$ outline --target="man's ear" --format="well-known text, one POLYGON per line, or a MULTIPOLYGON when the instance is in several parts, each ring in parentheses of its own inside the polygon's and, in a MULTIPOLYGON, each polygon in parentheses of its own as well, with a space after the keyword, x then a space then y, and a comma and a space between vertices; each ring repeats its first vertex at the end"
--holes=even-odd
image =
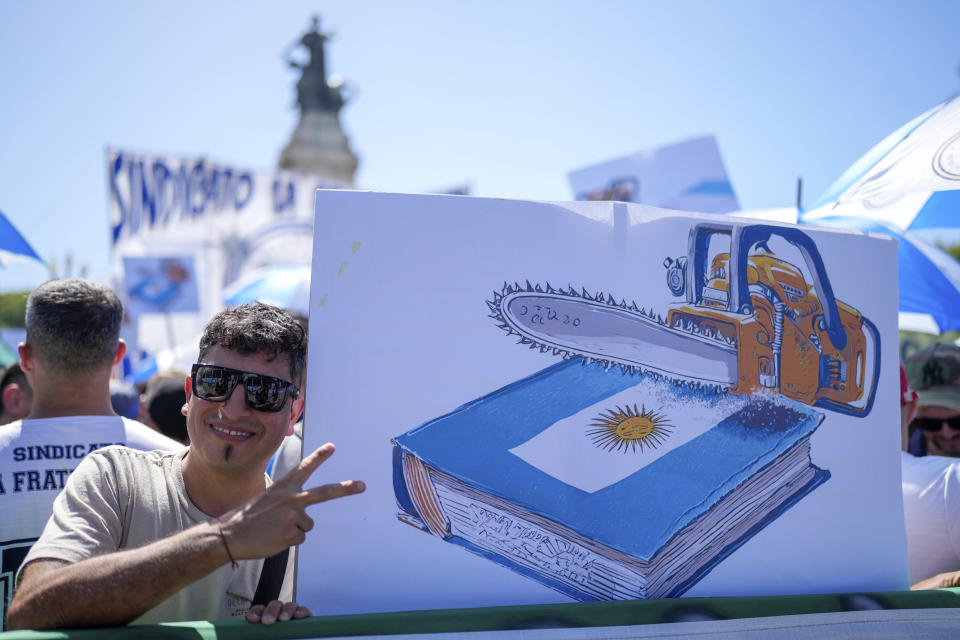
POLYGON ((117 349, 112 364, 116 365, 121 362, 123 358, 126 353, 126 345, 125 341, 121 337, 118 341, 117 349))
POLYGON ((3 390, 2 403, 1 409, 10 415, 18 419, 25 417, 30 414, 31 404, 31 400, 28 393, 17 382, 9 385, 3 390))
POLYGON ((20 361, 21 369, 25 372, 33 368, 32 350, 29 344, 23 342, 19 343, 17 348, 20 361))
POLYGON ((299 396, 293 400, 289 424, 285 435, 290 436, 294 434, 294 426, 303 413, 305 402, 303 396, 299 396))
POLYGON ((181 413, 186 417, 188 413, 190 402, 192 397, 191 392, 191 379, 189 375, 185 377, 185 396, 186 400, 184 404, 181 408, 181 413))
POLYGON ((19 390, 19 386, 15 383, 13 383, 4 388, 0 397, 0 414, 7 413, 12 415, 17 401, 17 394, 19 390))

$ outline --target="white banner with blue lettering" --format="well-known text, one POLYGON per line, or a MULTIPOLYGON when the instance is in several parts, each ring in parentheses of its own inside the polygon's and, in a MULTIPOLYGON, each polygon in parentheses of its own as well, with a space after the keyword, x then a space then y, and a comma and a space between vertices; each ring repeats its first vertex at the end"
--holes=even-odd
MULTIPOLYGON (((315 189, 346 187, 333 179, 287 171, 264 172, 223 164, 200 157, 179 157, 133 153, 123 150, 107 149, 110 227, 117 281, 123 282, 123 260, 131 257, 192 256, 197 276, 196 286, 199 294, 199 312, 194 319, 182 316, 177 319, 176 340, 192 338, 204 321, 223 306, 222 289, 243 274, 262 267, 279 264, 311 264, 315 189)), ((159 345, 151 345, 145 328, 141 327, 141 346, 149 351, 170 346, 168 331, 160 331, 159 345)))

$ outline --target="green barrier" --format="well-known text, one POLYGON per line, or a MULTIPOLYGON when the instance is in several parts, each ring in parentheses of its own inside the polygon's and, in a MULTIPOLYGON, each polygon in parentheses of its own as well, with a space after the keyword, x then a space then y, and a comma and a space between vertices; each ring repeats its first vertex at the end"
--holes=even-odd
POLYGON ((148 638, 187 640, 245 640, 456 632, 641 625, 662 623, 824 613, 862 610, 960 608, 960 588, 939 590, 754 597, 729 597, 623 601, 414 611, 374 614, 322 616, 278 623, 268 626, 250 624, 242 621, 173 623, 160 625, 56 631, 13 631, 0 634, 1 640, 130 640, 148 638))

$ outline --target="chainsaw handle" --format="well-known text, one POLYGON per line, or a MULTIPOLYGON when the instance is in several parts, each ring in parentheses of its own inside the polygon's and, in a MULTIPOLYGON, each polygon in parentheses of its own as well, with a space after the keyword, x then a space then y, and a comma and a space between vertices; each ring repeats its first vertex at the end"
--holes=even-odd
MULTIPOLYGON (((732 251, 736 251, 739 273, 746 274, 747 266, 747 249, 755 243, 768 241, 772 235, 778 235, 798 249, 803 257, 814 281, 814 285, 823 308, 823 318, 826 331, 834 347, 839 350, 845 349, 847 341, 846 332, 841 322, 836 301, 819 252, 812 238, 802 231, 798 229, 768 225, 750 225, 742 228, 742 233, 733 239, 732 251)), ((743 289, 740 300, 749 300, 746 290, 747 283, 744 275, 739 284, 743 289)))

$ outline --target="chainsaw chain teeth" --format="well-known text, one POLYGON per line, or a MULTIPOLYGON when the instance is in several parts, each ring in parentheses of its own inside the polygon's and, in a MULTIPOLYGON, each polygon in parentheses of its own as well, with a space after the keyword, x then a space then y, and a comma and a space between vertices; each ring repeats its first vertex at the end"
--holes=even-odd
POLYGON ((672 331, 679 331, 714 341, 726 347, 736 347, 736 341, 716 332, 701 329, 696 323, 677 319, 671 327, 659 313, 639 307, 634 301, 628 302, 622 297, 618 302, 614 295, 600 291, 594 294, 581 287, 579 292, 570 285, 565 289, 557 289, 548 284, 532 284, 528 279, 523 286, 516 281, 512 284, 505 282, 500 291, 493 291, 493 299, 485 302, 492 313, 488 316, 496 321, 498 327, 510 335, 519 336, 517 344, 523 344, 542 353, 549 352, 566 360, 581 358, 581 365, 600 364, 608 371, 617 366, 623 375, 647 375, 656 380, 667 380, 677 387, 687 387, 692 390, 726 393, 730 390, 729 386, 680 377, 666 376, 658 370, 648 369, 639 365, 622 364, 614 360, 589 357, 549 344, 543 344, 517 331, 506 321, 501 306, 503 299, 510 294, 521 292, 550 294, 600 303, 640 315, 672 331))

